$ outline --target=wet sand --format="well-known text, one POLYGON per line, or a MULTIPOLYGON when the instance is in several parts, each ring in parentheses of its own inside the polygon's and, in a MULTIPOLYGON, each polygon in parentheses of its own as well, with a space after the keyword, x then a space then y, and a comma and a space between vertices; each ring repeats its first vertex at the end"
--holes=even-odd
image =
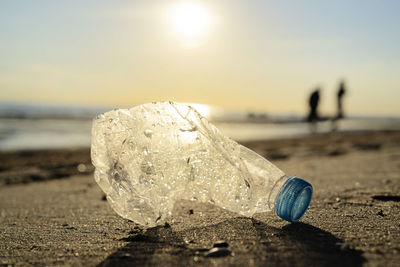
POLYGON ((286 223, 272 213, 257 214, 252 218, 245 218, 210 205, 184 202, 177 207, 175 221, 170 225, 144 230, 134 223, 120 217, 111 209, 93 178, 88 149, 10 152, 0 152, 0 265, 90 265, 111 266, 115 265, 162 266, 208 265, 275 266, 400 266, 400 132, 363 132, 358 133, 317 135, 304 138, 250 142, 244 144, 266 157, 289 175, 305 178, 313 184, 315 192, 310 208, 299 223, 286 223), (219 239, 228 243, 231 254, 223 257, 204 257, 204 253, 219 239))

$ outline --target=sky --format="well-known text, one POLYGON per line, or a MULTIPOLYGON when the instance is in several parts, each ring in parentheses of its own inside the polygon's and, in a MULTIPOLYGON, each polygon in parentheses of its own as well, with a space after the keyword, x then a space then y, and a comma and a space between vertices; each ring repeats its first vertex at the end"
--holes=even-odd
POLYGON ((340 80, 345 79, 347 90, 344 101, 347 113, 362 115, 387 115, 400 116, 400 52, 398 48, 400 41, 400 1, 344 0, 327 1, 309 0, 277 1, 255 0, 165 1, 147 0, 115 1, 59 1, 43 0, 31 1, 0 1, 0 102, 14 102, 89 105, 108 105, 126 107, 148 102, 168 100, 209 104, 233 110, 268 112, 305 113, 309 94, 317 87, 321 88, 321 109, 323 114, 334 114, 336 105, 336 94, 340 80))

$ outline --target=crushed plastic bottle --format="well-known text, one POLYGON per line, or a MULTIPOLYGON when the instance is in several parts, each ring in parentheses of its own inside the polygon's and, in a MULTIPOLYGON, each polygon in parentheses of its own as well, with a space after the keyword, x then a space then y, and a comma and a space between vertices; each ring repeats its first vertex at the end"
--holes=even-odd
POLYGON ((111 207, 120 215, 147 227, 163 224, 171 215, 175 202, 182 199, 210 203, 245 216, 251 216, 256 213, 274 210, 279 217, 291 222, 299 220, 307 209, 311 201, 313 189, 309 183, 299 178, 291 178, 263 157, 225 136, 215 127, 190 106, 171 102, 158 102, 145 104, 128 109, 117 109, 97 116, 93 124, 91 154, 95 169, 95 180, 106 194, 111 207))

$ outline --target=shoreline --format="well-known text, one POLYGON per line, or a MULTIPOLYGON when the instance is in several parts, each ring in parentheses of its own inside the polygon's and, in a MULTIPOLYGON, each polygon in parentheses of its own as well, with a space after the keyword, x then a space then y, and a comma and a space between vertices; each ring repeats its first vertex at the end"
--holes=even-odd
MULTIPOLYGON (((383 143, 392 142, 396 142, 396 138, 400 135, 400 131, 385 130, 387 131, 357 131, 345 132, 323 133, 312 134, 304 136, 288 137, 260 140, 246 141, 239 142, 239 143, 253 150, 270 161, 281 160, 285 160, 294 156, 302 156, 309 157, 326 155, 327 156, 336 156, 345 154, 354 150, 365 151, 369 151, 380 150, 383 143), (311 153, 303 153, 307 151, 311 153)), ((26 183, 71 177, 75 175, 83 175, 93 173, 95 167, 91 164, 90 151, 90 147, 74 147, 70 148, 40 149, 6 150, 0 151, 0 185, 26 183)))

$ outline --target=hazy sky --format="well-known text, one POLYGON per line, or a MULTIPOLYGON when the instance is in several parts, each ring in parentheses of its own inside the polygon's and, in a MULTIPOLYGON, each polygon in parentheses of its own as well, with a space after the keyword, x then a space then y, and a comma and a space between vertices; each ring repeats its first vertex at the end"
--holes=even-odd
POLYGON ((306 0, 302 1, 255 1, 233 0, 191 1, 192 8, 181 8, 189 1, 158 1, 152 0, 132 1, 72 1, 14 0, 0 2, 0 101, 131 106, 149 101, 168 100, 203 103, 241 110, 284 112, 305 112, 308 94, 317 86, 322 87, 321 106, 325 114, 334 112, 336 91, 340 79, 345 78, 348 90, 344 104, 349 112, 355 114, 383 114, 400 115, 400 1, 337 0, 333 1, 306 0))

